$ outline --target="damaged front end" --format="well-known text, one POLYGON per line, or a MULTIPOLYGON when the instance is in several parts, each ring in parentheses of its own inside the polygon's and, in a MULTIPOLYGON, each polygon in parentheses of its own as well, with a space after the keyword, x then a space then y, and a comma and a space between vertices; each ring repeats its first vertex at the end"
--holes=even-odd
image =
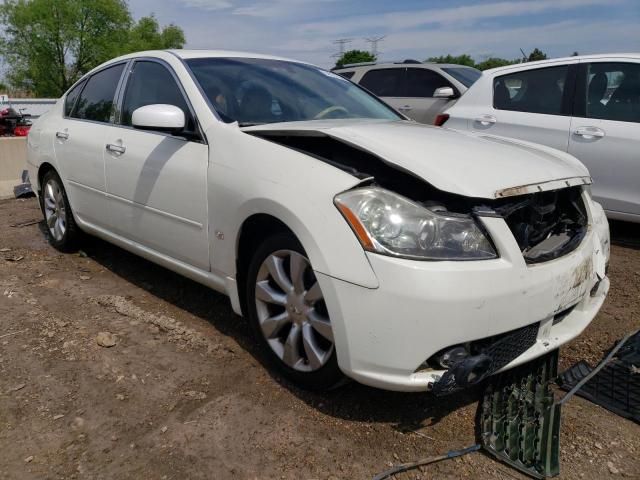
POLYGON ((397 165, 388 162, 374 153, 318 130, 268 130, 246 131, 250 134, 300 152, 347 172, 362 181, 361 185, 380 187, 403 196, 431 210, 444 215, 448 214, 467 215, 475 218, 490 217, 502 217, 511 231, 527 263, 531 264, 549 261, 567 254, 575 249, 586 235, 588 227, 588 217, 582 193, 586 180, 582 179, 578 182, 561 181, 551 182, 556 189, 548 191, 531 188, 523 190, 507 189, 497 193, 495 199, 475 198, 439 190, 423 179, 397 165))
POLYGON ((504 201, 499 201, 492 211, 505 220, 520 248, 526 262, 530 264, 548 261, 562 256, 574 250, 586 235, 588 227, 588 217, 582 193, 582 187, 577 186, 551 191, 534 193, 504 201))
MULTIPOLYGON (((576 249, 586 236, 589 226, 589 219, 583 186, 586 180, 553 182, 553 189, 545 191, 541 188, 506 191, 492 199, 471 197, 438 189, 412 172, 392 163, 367 150, 321 131, 309 130, 270 130, 252 131, 248 133, 297 151, 340 169, 361 180, 358 189, 383 189, 402 196, 436 215, 473 219, 482 233, 475 236, 484 235, 492 249, 494 244, 481 219, 488 217, 502 218, 508 227, 527 265, 539 264, 565 256, 576 249)), ((479 383, 485 378, 502 370, 532 347, 537 341, 540 321, 527 326, 494 336, 448 347, 434 354, 415 371, 428 370, 439 373, 440 377, 430 388, 435 395, 447 395, 479 383)), ((456 258, 441 256, 422 257, 391 249, 378 249, 376 244, 367 246, 365 238, 360 240, 369 251, 420 260, 461 260, 497 258, 501 253, 495 249, 496 256, 486 255, 482 258, 460 255, 456 258)), ((435 229, 440 235, 446 229, 435 229)))

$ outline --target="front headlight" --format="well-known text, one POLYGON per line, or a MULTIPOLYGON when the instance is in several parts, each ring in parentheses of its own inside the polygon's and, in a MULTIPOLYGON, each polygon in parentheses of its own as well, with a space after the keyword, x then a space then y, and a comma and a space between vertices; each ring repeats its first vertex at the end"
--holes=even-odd
POLYGON ((472 260, 497 258, 496 252, 488 238, 470 216, 430 210, 404 197, 382 188, 372 187, 352 190, 337 195, 334 200, 336 205, 354 231, 365 250, 397 257, 428 260, 472 260))

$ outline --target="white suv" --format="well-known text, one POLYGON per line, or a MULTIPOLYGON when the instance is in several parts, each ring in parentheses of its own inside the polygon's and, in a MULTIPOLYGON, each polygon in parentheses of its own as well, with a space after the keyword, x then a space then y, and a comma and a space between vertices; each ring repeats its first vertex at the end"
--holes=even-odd
POLYGON ((391 106, 413 120, 431 125, 445 109, 453 105, 482 74, 479 70, 466 66, 450 64, 423 63, 413 60, 407 60, 397 63, 364 63, 348 65, 334 71, 367 89, 382 99, 391 106))
POLYGON ((449 392, 548 352, 577 336, 593 319, 607 295, 608 227, 601 207, 590 199, 588 170, 571 156, 548 148, 484 138, 406 121, 374 96, 340 76, 301 62, 235 52, 178 51, 140 53, 117 58, 88 73, 34 126, 28 138, 28 162, 53 246, 68 252, 79 241, 81 231, 100 237, 230 296, 233 311, 248 318, 266 358, 287 377, 309 388, 328 388, 341 380, 343 374, 369 385, 396 390, 449 392))
POLYGON ((454 105, 444 112, 449 116, 446 127, 526 140, 549 146, 572 154, 587 166, 594 180, 593 195, 604 207, 610 218, 640 222, 640 54, 612 54, 571 57, 516 65, 485 71, 482 78, 454 105))

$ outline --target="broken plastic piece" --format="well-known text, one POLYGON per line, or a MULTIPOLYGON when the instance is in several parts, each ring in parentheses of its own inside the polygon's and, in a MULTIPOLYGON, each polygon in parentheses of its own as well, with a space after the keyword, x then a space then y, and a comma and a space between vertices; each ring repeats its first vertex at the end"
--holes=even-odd
POLYGON ((558 350, 508 371, 495 376, 485 390, 479 409, 479 426, 480 440, 483 448, 493 456, 532 477, 540 479, 559 475, 559 438, 561 405, 554 402, 554 397, 550 385, 557 375, 558 350))
POLYGON ((445 396, 478 383, 488 376, 500 370, 528 350, 536 341, 539 327, 539 323, 535 323, 494 337, 491 337, 474 343, 473 355, 462 359, 451 366, 433 386, 432 393, 438 396, 445 396))
POLYGON ((640 374, 638 370, 640 366, 640 331, 629 336, 609 353, 600 370, 582 386, 577 385, 594 372, 594 368, 584 361, 579 362, 560 375, 558 379, 559 385, 565 390, 572 392, 576 386, 579 386, 575 393, 623 417, 628 418, 640 424, 640 374))
POLYGON ((28 170, 23 170, 21 177, 22 183, 14 187, 14 194, 15 198, 24 198, 34 196, 35 194, 32 189, 30 180, 28 170))

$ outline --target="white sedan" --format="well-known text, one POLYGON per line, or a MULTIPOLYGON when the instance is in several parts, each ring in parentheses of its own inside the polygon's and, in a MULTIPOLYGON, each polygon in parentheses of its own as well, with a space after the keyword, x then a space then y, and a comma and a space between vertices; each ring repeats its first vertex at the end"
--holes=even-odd
POLYGON ((640 223, 640 54, 631 54, 602 54, 555 59, 507 66, 485 71, 480 79, 450 108, 439 117, 439 124, 452 128, 508 137, 534 142, 568 152, 576 157, 587 166, 594 180, 592 188, 593 197, 602 204, 610 218, 640 223))
POLYGON ((340 76, 304 63, 266 56, 216 51, 154 51, 124 56, 105 63, 82 78, 34 125, 28 139, 28 162, 53 246, 67 252, 77 245, 81 231, 95 235, 228 295, 235 312, 249 319, 264 354, 283 375, 307 388, 328 388, 340 382, 344 375, 379 388, 447 394, 550 351, 579 335, 601 307, 610 285, 605 272, 609 251, 608 226, 601 207, 589 197, 590 174, 581 163, 567 154, 521 142, 454 132, 410 122, 370 94, 340 76))

